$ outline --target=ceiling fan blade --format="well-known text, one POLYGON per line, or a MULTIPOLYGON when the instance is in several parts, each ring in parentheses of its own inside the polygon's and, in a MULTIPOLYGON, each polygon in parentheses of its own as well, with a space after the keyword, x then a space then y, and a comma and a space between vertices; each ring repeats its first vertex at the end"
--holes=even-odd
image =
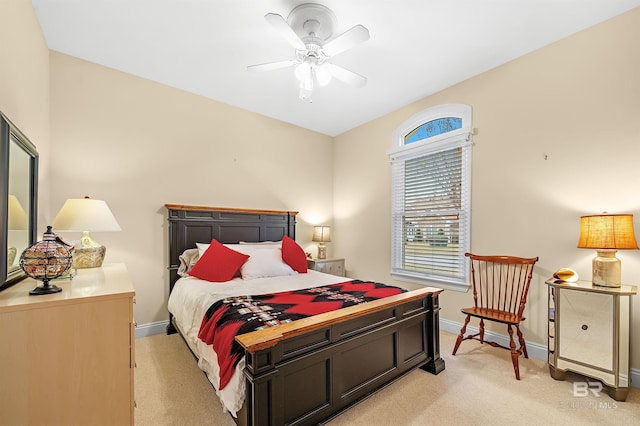
POLYGON ((247 66, 247 70, 250 71, 261 72, 274 70, 289 67, 297 64, 299 62, 296 60, 285 60, 281 61, 268 63, 247 66))
POLYGON ((284 18, 280 15, 272 13, 265 14, 265 19, 277 30, 278 30, 283 37, 295 48, 299 50, 305 50, 306 48, 305 44, 295 32, 288 24, 284 18))
POLYGON ((328 56, 334 56, 368 40, 370 37, 368 29, 361 25, 356 25, 327 43, 322 47, 322 51, 328 56))
POLYGON ((329 62, 325 62, 322 66, 326 68, 330 72, 332 76, 341 81, 348 84, 358 88, 361 88, 365 86, 367 82, 367 78, 361 75, 329 62))

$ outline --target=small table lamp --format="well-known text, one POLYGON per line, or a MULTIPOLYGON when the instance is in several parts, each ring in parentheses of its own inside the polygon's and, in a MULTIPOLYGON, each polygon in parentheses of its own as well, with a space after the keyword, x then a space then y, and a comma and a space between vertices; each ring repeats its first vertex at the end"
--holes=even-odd
MULTIPOLYGON (((9 231, 26 231, 28 228, 28 217, 18 198, 14 195, 10 194, 8 198, 8 220, 7 227, 9 231)), ((16 258, 17 250, 12 244, 8 248, 7 264, 8 268, 12 266, 16 258)))
POLYGON ((331 241, 330 230, 330 226, 314 226, 314 231, 312 239, 313 242, 319 242, 318 247, 318 254, 317 259, 326 259, 326 247, 323 243, 331 241))
POLYGON ((106 252, 106 248, 91 238, 90 232, 104 232, 121 231, 120 227, 105 201, 85 197, 81 199, 68 199, 55 218, 52 225, 58 232, 82 232, 80 244, 75 247, 73 254, 73 261, 72 268, 92 268, 101 266, 106 252))
POLYGON ((621 261, 614 255, 618 249, 639 249, 634 235, 633 214, 601 214, 603 215, 581 216, 581 227, 578 248, 589 248, 597 250, 597 254, 592 263, 592 283, 599 286, 612 287, 621 287, 621 261))

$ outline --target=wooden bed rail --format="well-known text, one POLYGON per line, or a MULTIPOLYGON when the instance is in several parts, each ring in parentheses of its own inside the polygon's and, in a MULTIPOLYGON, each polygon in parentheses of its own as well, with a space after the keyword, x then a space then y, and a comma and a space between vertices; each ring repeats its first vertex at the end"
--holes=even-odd
POLYGON ((427 287, 403 293, 329 312, 297 320, 293 322, 243 334, 236 337, 236 341, 249 353, 253 353, 273 347, 283 340, 301 335, 308 332, 369 314, 420 299, 432 294, 439 294, 444 290, 437 288, 427 287))

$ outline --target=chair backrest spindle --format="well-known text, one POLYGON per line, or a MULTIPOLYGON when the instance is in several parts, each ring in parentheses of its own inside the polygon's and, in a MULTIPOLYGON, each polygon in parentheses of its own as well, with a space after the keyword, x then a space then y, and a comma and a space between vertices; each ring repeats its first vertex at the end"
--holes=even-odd
POLYGON ((467 253, 465 255, 471 259, 471 270, 474 301, 475 307, 509 312, 521 316, 525 308, 530 282, 532 278, 534 264, 539 258, 526 258, 510 256, 480 256, 467 253))

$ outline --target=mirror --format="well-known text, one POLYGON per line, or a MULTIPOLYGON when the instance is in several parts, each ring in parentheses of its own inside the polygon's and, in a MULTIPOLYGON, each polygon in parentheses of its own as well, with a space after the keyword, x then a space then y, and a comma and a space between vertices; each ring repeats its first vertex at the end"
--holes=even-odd
POLYGON ((2 225, 0 231, 0 291, 17 282, 26 276, 19 265, 19 259, 22 252, 32 244, 36 242, 37 214, 37 186, 38 154, 34 145, 8 119, 5 115, 0 112, 0 163, 2 167, 2 172, 0 176, 0 187, 2 191, 0 195, 0 221, 2 225))

